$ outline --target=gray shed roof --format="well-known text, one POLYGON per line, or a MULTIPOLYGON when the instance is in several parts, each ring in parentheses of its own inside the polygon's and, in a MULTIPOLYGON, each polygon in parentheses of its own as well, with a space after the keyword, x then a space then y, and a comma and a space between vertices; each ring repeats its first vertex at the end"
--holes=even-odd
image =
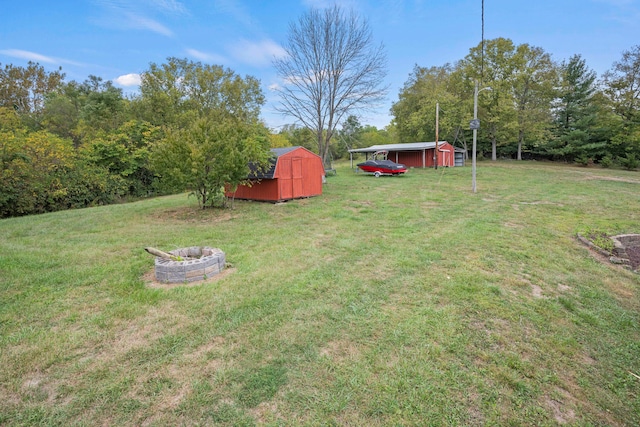
POLYGON ((310 152, 317 156, 317 155, 306 148, 302 146, 290 146, 292 147, 272 148, 270 150, 272 154, 269 160, 270 163, 267 168, 261 171, 258 171, 256 165, 252 163, 249 164, 250 171, 248 177, 250 179, 273 179, 274 177, 276 166, 279 158, 293 151, 300 149, 310 152))
POLYGON ((299 148, 301 148, 301 146, 290 146, 292 147, 272 148, 269 150, 276 156, 274 157, 279 157, 290 152, 295 150, 299 148))
POLYGON ((248 178, 251 179, 273 179, 278 158, 283 155, 302 147, 300 146, 291 146, 293 147, 274 148, 270 149, 272 156, 270 159, 270 164, 268 168, 262 171, 257 171, 257 167, 253 164, 249 163, 250 172, 248 178))

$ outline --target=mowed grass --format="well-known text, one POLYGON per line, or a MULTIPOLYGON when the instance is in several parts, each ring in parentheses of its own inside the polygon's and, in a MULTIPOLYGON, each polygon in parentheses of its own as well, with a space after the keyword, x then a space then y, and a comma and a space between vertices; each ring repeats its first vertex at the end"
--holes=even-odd
POLYGON ((338 175, 329 177, 322 196, 279 204, 236 201, 234 210, 198 211, 193 199, 178 195, 128 204, 0 220, 0 425, 370 425, 640 425, 640 275, 606 263, 576 241, 575 233, 586 230, 640 233, 640 174, 539 163, 479 163, 477 194, 471 194, 471 168, 412 170, 406 176, 377 178, 352 172, 346 163, 338 165, 338 175), (142 249, 149 245, 165 250, 204 244, 224 249, 233 268, 221 278, 198 286, 161 289, 147 287, 143 276, 153 268, 153 258, 142 249))

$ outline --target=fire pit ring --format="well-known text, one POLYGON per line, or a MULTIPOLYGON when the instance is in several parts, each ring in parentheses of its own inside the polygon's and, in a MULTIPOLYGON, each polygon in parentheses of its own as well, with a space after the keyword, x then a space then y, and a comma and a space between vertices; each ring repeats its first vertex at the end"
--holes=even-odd
POLYGON ((628 265, 633 271, 640 271, 640 234, 621 234, 623 235, 612 236, 611 238, 614 244, 613 253, 617 260, 619 260, 624 264, 628 265))
POLYGON ((184 261, 156 257, 155 262, 155 277, 157 281, 164 283, 180 283, 204 280, 211 277, 216 274, 220 273, 225 267, 226 259, 225 253, 219 248, 203 247, 193 246, 195 247, 179 248, 168 253, 176 257, 185 258, 184 261))

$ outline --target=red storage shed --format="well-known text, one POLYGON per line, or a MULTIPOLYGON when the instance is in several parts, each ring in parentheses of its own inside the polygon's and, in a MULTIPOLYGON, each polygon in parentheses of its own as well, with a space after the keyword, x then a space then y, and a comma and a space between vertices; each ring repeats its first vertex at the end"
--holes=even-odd
POLYGON ((324 174, 324 169, 321 157, 303 147, 291 147, 270 149, 273 155, 271 168, 263 173, 254 174, 249 177, 253 182, 252 186, 242 185, 238 187, 235 193, 227 192, 227 196, 239 199, 277 202, 280 201, 314 196, 322 194, 322 185, 324 174))
MULTIPOLYGON (((356 149, 349 150, 353 164, 352 153, 365 153, 368 159, 369 153, 383 150, 388 152, 387 158, 397 163, 403 164, 409 167, 418 167, 425 168, 434 166, 434 156, 436 148, 436 142, 419 142, 415 143, 408 143, 381 145, 377 145, 366 148, 356 149)), ((452 167, 457 166, 455 159, 455 154, 456 150, 452 145, 445 141, 441 141, 437 143, 438 149, 438 166, 452 167)))

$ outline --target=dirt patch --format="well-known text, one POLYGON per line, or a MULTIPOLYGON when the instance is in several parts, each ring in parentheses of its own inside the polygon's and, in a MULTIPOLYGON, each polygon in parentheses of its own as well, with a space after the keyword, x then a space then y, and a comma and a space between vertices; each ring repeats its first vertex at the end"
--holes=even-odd
POLYGON ((506 222, 502 225, 506 228, 510 228, 519 229, 525 228, 522 225, 511 222, 506 222))
POLYGON ((543 298, 542 288, 540 286, 532 284, 531 287, 533 297, 538 299, 543 298))
POLYGON ((622 182, 636 184, 640 184, 639 180, 630 179, 628 178, 610 177, 595 175, 587 175, 586 177, 585 175, 585 180, 596 180, 609 181, 622 182))
POLYGON ((554 417, 555 421, 559 424, 565 424, 575 421, 575 414, 574 410, 565 407, 563 403, 559 401, 554 399, 548 398, 546 401, 547 406, 552 410, 554 417))
POLYGON ((584 365, 592 366, 596 364, 597 362, 594 358, 587 354, 582 354, 581 358, 580 359, 584 365))
POLYGON ((105 365, 115 362, 126 355, 128 352, 147 347, 155 341, 166 335, 174 332, 187 322, 187 317, 173 309, 174 304, 170 303, 160 307, 151 307, 145 315, 135 320, 124 322, 121 327, 115 328, 113 337, 104 343, 103 350, 98 353, 92 358, 94 363, 105 365))
POLYGON ((432 202, 428 201, 430 202, 424 202, 420 205, 423 210, 427 210, 437 208, 438 208, 442 205, 440 203, 432 202))
POLYGON ((284 420, 278 409, 278 405, 274 402, 262 402, 257 406, 249 410, 249 411, 255 420, 259 425, 263 425, 276 420, 284 420))
POLYGON ((534 201, 532 202, 518 202, 522 205, 547 205, 560 206, 562 207, 563 205, 559 203, 544 201, 534 201))
POLYGON ((34 375, 23 381, 21 391, 23 396, 39 400, 43 400, 52 403, 56 400, 57 396, 55 384, 51 384, 47 382, 47 377, 39 373, 35 373, 34 375))
POLYGON ((219 273, 212 276, 204 280, 188 282, 186 283, 164 283, 156 281, 154 267, 142 276, 142 279, 146 286, 150 288, 161 289, 172 289, 180 287, 194 287, 212 283, 222 279, 235 272, 236 268, 231 267, 225 269, 219 273))
POLYGON ((468 392, 467 397, 467 402, 468 412, 470 419, 470 424, 479 426, 484 425, 486 421, 481 409, 482 399, 479 393, 476 390, 468 392))
POLYGON ((216 223, 229 221, 239 217, 238 213, 230 209, 202 209, 197 206, 189 206, 187 207, 172 208, 156 211, 153 216, 156 219, 162 221, 177 221, 193 223, 201 222, 202 223, 216 223))
POLYGON ((347 340, 338 340, 329 342, 326 346, 319 351, 320 356, 327 357, 332 359, 337 362, 356 359, 359 357, 360 353, 359 349, 357 348, 355 344, 347 340))

